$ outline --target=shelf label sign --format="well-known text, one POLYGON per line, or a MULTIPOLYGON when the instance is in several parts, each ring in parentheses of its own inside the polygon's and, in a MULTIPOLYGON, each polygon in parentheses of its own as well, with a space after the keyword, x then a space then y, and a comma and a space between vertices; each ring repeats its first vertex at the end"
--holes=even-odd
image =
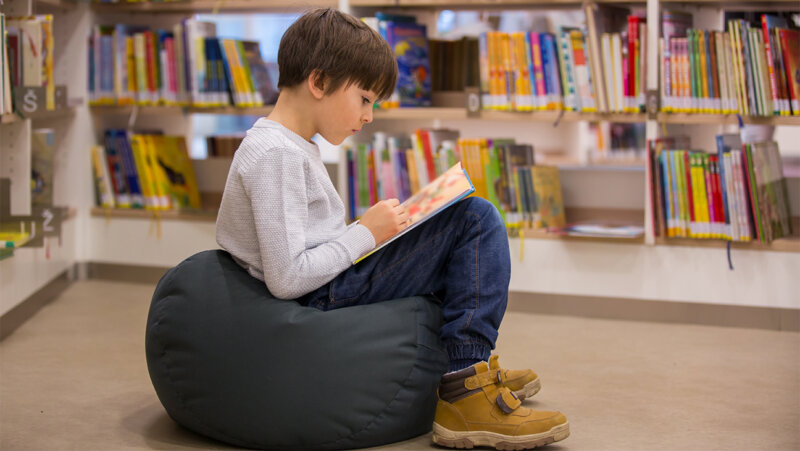
MULTIPOLYGON (((14 102, 19 113, 26 117, 31 117, 39 113, 53 110, 47 108, 47 87, 23 87, 14 87, 14 102)), ((66 86, 55 86, 55 109, 66 108, 67 104, 66 97, 66 86)))
POLYGON ((478 87, 465 87, 467 117, 480 117, 481 109, 481 98, 480 93, 478 87))

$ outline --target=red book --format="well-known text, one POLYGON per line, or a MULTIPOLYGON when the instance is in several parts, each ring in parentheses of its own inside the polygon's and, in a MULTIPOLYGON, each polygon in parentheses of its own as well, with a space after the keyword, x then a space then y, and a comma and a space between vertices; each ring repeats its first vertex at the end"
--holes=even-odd
POLYGON ((636 66, 638 58, 636 44, 639 39, 638 33, 640 17, 631 14, 628 18, 628 30, 627 39, 628 49, 627 74, 627 96, 630 98, 636 98, 636 66))
POLYGON ((800 31, 784 29, 779 29, 786 73, 787 82, 791 99, 792 115, 800 115, 800 31))
POLYGON ((427 129, 418 129, 417 132, 421 142, 427 170, 429 182, 438 176, 437 172, 436 174, 433 152, 431 148, 430 136, 427 129))
POLYGON ((717 214, 718 220, 722 225, 727 224, 725 212, 725 208, 723 196, 723 188, 721 184, 721 180, 719 163, 719 159, 717 155, 710 155, 715 194, 715 201, 718 209, 717 214))
POLYGON ((146 31, 144 34, 146 49, 146 73, 149 100, 154 103, 158 103, 158 83, 157 79, 158 65, 158 59, 156 55, 156 51, 157 45, 155 40, 156 38, 154 33, 150 31, 146 31))

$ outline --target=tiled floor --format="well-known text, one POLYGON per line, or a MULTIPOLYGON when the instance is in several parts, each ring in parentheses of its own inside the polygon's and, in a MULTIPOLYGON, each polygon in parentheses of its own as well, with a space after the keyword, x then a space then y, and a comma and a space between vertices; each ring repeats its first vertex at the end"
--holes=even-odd
MULTIPOLYGON (((543 389, 533 400, 525 402, 529 407, 564 412, 570 420, 572 436, 547 450, 800 450, 800 333, 589 319, 509 312, 502 325, 497 350, 505 367, 531 367, 541 375, 543 389)), ((144 354, 144 326, 153 285, 92 281, 76 283, 0 344, 0 450, 228 449, 225 445, 205 439, 183 429, 172 422, 161 407, 148 378, 144 354)), ((425 436, 381 448, 398 450, 436 449, 425 436)))

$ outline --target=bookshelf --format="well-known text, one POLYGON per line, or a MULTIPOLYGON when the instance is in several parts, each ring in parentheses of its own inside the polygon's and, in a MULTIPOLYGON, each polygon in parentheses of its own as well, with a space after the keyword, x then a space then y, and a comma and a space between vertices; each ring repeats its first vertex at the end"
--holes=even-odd
MULTIPOLYGON (((732 252, 736 272, 728 271, 724 243, 719 241, 657 239, 649 234, 635 239, 582 238, 558 236, 538 230, 523 230, 524 239, 510 237, 513 266, 511 290, 524 292, 666 300, 789 308, 800 308, 790 291, 793 280, 788 268, 797 267, 800 256, 800 239, 781 239, 767 245, 756 243, 733 243, 732 252)), ((57 127, 64 140, 62 173, 61 197, 78 211, 65 225, 65 244, 51 252, 51 262, 35 250, 0 262, 0 293, 5 300, 0 305, 2 314, 63 271, 84 262, 169 267, 198 250, 216 247, 214 227, 215 212, 160 212, 157 217, 151 211, 107 210, 92 206, 91 176, 87 162, 88 148, 98 142, 104 128, 125 127, 133 116, 141 128, 161 128, 169 134, 190 134, 188 116, 202 114, 265 116, 272 108, 125 106, 88 106, 82 103, 66 114, 35 119, 37 125, 57 127)), ((66 0, 24 0, 25 15, 39 5, 52 11, 61 27, 58 41, 70 43, 57 60, 57 77, 69 85, 70 94, 86 99, 86 38, 94 24, 132 23, 167 27, 188 14, 203 13, 297 12, 311 7, 330 6, 352 11, 383 9, 424 15, 428 20, 441 10, 581 9, 583 0, 443 0, 439 1, 393 0, 308 1, 301 3, 261 0, 210 0, 108 4, 73 2, 66 0)), ((468 116, 465 108, 435 107, 375 111, 372 131, 387 129, 410 130, 418 126, 442 126, 491 137, 500 134, 552 134, 553 124, 559 123, 555 139, 574 147, 585 123, 600 121, 646 124, 648 138, 659 137, 663 127, 683 127, 691 130, 722 129, 738 124, 737 115, 657 113, 653 119, 642 113, 611 113, 482 111, 475 117, 468 116)), ((574 218, 589 210, 614 217, 635 217, 648 224, 650 205, 646 193, 645 171, 641 162, 628 165, 611 163, 602 165, 562 164, 561 172, 574 218), (610 205, 604 203, 609 197, 620 200, 610 205)), ((745 7, 797 9, 796 0, 763 2, 603 0, 595 2, 646 7, 649 23, 657 21, 660 5, 715 11, 734 5, 745 7)), ((800 117, 742 117, 745 124, 800 127, 800 117)), ((33 120, 7 114, 0 117, 0 127, 32 127, 33 120)), ((647 71, 656 73, 655 58, 647 71)))
MULTIPOLYGON (((13 113, 0 116, 0 168, 4 171, 10 167, 23 169, 11 178, 27 185, 30 192, 30 167, 32 142, 31 131, 38 129, 51 129, 54 137, 53 178, 53 206, 68 207, 60 225, 60 236, 46 236, 41 247, 25 247, 15 250, 14 256, 0 261, 0 315, 4 315, 45 286, 66 273, 73 273, 77 262, 88 260, 86 227, 92 202, 92 184, 86 160, 86 149, 94 143, 94 132, 87 106, 83 102, 86 88, 85 75, 86 47, 66 44, 73 42, 84 42, 91 20, 88 5, 60 0, 9 0, 0 5, 0 12, 9 16, 28 16, 32 14, 51 14, 53 18, 54 58, 54 81, 56 86, 67 86, 67 106, 56 110, 39 112, 27 118, 13 113), (18 163, 28 161, 27 172, 18 163)), ((15 217, 31 215, 30 195, 23 196, 12 187, 11 197, 8 201, 15 217)))

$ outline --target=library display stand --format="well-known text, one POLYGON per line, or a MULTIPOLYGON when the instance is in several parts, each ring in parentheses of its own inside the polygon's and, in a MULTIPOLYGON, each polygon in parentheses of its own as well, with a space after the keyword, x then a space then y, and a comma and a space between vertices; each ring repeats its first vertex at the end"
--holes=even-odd
MULTIPOLYGON (((511 291, 520 293, 614 298, 792 309, 800 309, 796 276, 800 263, 800 240, 788 237, 769 244, 734 243, 729 252, 722 241, 656 239, 652 231, 647 176, 644 166, 587 165, 575 154, 576 163, 559 167, 568 220, 586 216, 628 219, 638 217, 646 232, 643 238, 631 240, 564 238, 533 230, 511 237, 512 267, 511 291), (729 269, 729 254, 735 270, 729 269)), ((101 141, 105 128, 159 129, 168 134, 191 136, 191 116, 196 114, 267 115, 271 107, 225 108, 118 106, 89 106, 85 103, 75 107, 68 116, 34 120, 8 116, 0 117, 0 156, 25 155, 30 129, 40 121, 48 127, 55 127, 58 135, 57 200, 77 210, 73 218, 65 222, 63 242, 46 260, 41 250, 21 248, 14 257, 0 261, 0 313, 6 313, 58 275, 74 267, 85 268, 87 263, 116 265, 123 269, 138 266, 166 268, 201 250, 216 248, 213 213, 188 213, 110 210, 92 206, 92 178, 88 149, 101 141)), ((363 17, 383 9, 416 16, 433 31, 437 13, 445 9, 583 9, 583 2, 564 0, 534 1, 503 0, 499 1, 345 0, 338 2, 319 0, 302 3, 230 0, 104 4, 69 3, 63 0, 14 0, 1 7, 3 12, 25 15, 47 9, 55 15, 56 48, 56 80, 68 85, 71 97, 87 99, 86 77, 88 53, 85 40, 95 24, 111 25, 118 23, 168 28, 190 14, 295 11, 318 6, 333 6, 363 17)), ((738 129, 737 115, 644 113, 612 113, 483 111, 471 116, 465 108, 433 107, 377 110, 368 131, 407 132, 419 127, 443 127, 461 130, 463 136, 509 136, 534 145, 537 154, 582 147, 589 122, 606 121, 645 124, 648 140, 666 133, 692 135, 694 148, 715 149, 714 135, 738 129)), ((659 24, 661 7, 692 11, 697 28, 718 29, 725 9, 798 9, 795 1, 745 2, 704 1, 695 3, 653 0, 608 2, 645 9, 647 24, 659 24)), ((212 196, 221 193, 230 159, 211 159, 194 163, 200 191, 212 196)), ((790 138, 800 132, 800 116, 744 117, 743 123, 780 126, 790 138)), ((647 27, 647 74, 658 74, 658 27, 647 27)), ((326 159, 340 193, 347 193, 347 172, 340 155, 333 154, 326 159)), ((800 216, 800 179, 788 179, 792 216, 800 216)), ((658 92, 658 77, 646 77, 646 90, 658 92)), ((11 202, 25 202, 21 194, 11 202)))

